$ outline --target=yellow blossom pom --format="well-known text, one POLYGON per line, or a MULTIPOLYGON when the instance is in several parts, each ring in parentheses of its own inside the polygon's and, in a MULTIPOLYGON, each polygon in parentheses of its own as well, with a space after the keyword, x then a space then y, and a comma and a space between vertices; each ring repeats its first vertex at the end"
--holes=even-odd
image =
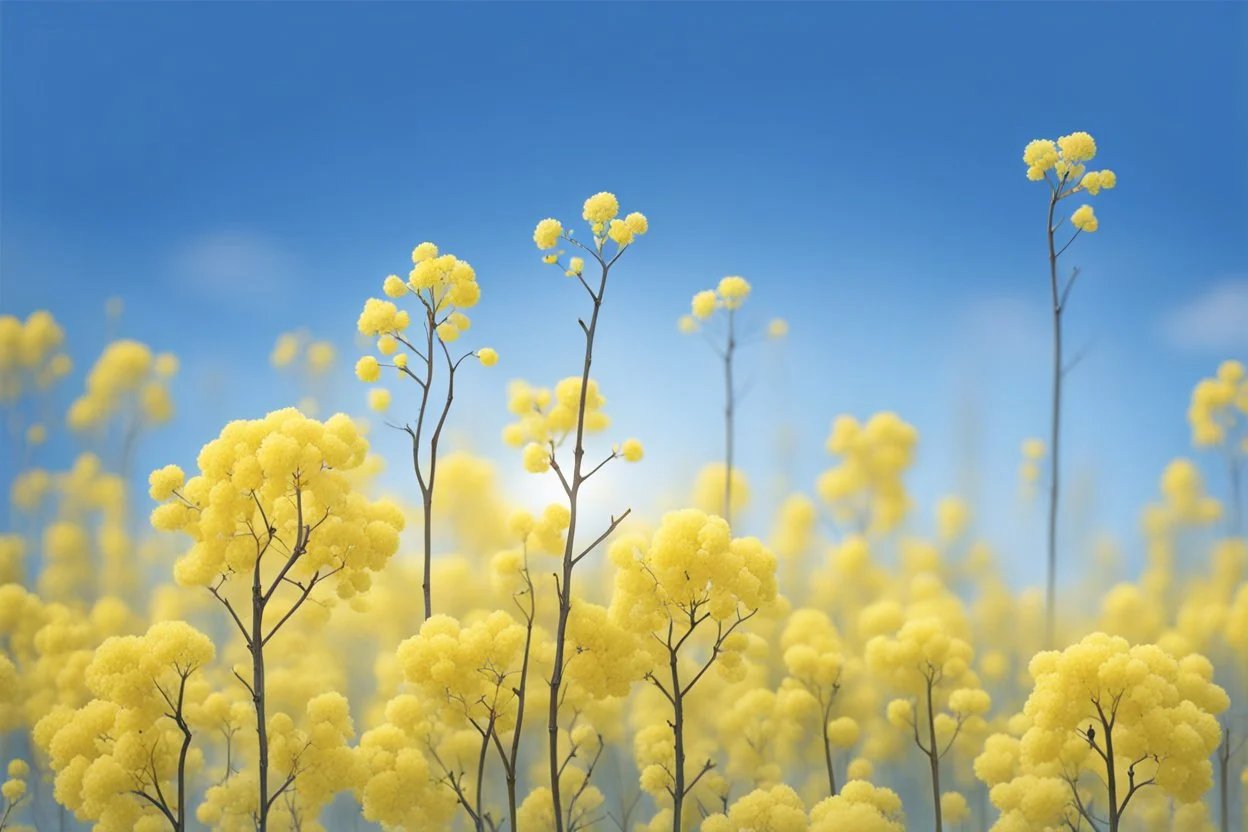
POLYGON ((619 211, 619 204, 616 196, 608 192, 599 192, 586 200, 583 210, 583 219, 593 224, 600 224, 604 225, 616 217, 619 211))
POLYGON ((722 278, 716 290, 725 307, 732 309, 739 308, 748 295, 751 289, 750 284, 743 278, 736 275, 722 278))
POLYGON ((167 465, 162 468, 152 472, 149 478, 149 493, 152 499, 159 502, 163 502, 173 495, 175 491, 184 485, 185 477, 183 470, 175 465, 167 465))
POLYGON ((374 388, 369 391, 368 398, 368 405, 373 411, 383 412, 387 410, 391 403, 391 394, 389 390, 384 388, 374 388))
POLYGON ((1063 158, 1070 162, 1079 162, 1088 161, 1094 158, 1097 149, 1092 136, 1085 132, 1076 132, 1058 139, 1057 143, 1063 158))
POLYGON ((691 306, 693 317, 704 320, 710 317, 714 312, 718 305, 719 301, 714 291, 708 290, 696 293, 693 298, 691 306))
POLYGON ((644 215, 638 212, 632 212, 625 217, 624 222, 630 231, 634 234, 640 236, 648 232, 648 220, 644 215))
POLYGON ((373 383, 380 379, 380 366, 376 358, 369 356, 365 356, 360 358, 355 367, 355 375, 362 381, 369 383, 373 383))
POLYGON ((496 365, 499 357, 497 351, 492 348, 480 348, 476 354, 482 365, 488 367, 492 367, 496 365))
POLYGON ((627 462, 638 462, 643 458, 644 452, 642 444, 636 439, 627 439, 620 447, 620 454, 627 462))
POLYGON ((438 257, 439 253, 437 246, 431 242, 423 242, 414 248, 411 257, 413 264, 418 264, 438 257))
POLYGON ((396 275, 389 275, 385 280, 383 284, 383 291, 388 297, 395 298, 401 297, 408 292, 407 286, 403 279, 396 275))
POLYGON ((550 469, 550 458, 548 449, 537 443, 530 443, 525 447, 523 458, 525 469, 531 473, 544 473, 550 469))
POLYGON ((1095 232, 1098 227, 1098 221, 1091 206, 1084 204, 1072 214, 1071 219, 1073 225, 1080 230, 1088 233, 1095 232))
POLYGON ((544 250, 554 248, 563 232, 561 224, 556 220, 547 218, 539 222, 534 233, 534 240, 538 248, 544 250))

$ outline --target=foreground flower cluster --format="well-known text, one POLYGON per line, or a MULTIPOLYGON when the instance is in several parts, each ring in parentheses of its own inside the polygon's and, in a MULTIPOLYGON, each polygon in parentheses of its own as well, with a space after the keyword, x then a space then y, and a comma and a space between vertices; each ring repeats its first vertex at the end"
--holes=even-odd
POLYGON ((52 423, 35 419, 70 373, 65 333, 49 312, 0 319, 0 392, 24 466, 10 486, 14 523, 0 538, 0 730, 5 768, 0 828, 131 830, 422 830, 800 832, 931 830, 1226 830, 1243 823, 1237 790, 1248 727, 1229 717, 1243 701, 1248 652, 1248 561, 1239 484, 1248 448, 1248 379, 1242 364, 1228 360, 1195 386, 1187 415, 1195 448, 1215 458, 1227 481, 1207 486, 1193 460, 1177 459, 1159 475, 1158 501, 1141 512, 1148 561, 1138 576, 1056 545, 1061 417, 1061 315, 1074 281, 1057 282, 1057 257, 1100 223, 1086 204, 1069 217, 1076 234, 1058 250, 1057 202, 1114 188, 1115 174, 1085 169, 1097 150, 1090 135, 1078 133, 1026 146, 1027 177, 1050 184, 1048 231, 1056 346, 1051 439, 1023 441, 1023 482, 1048 484, 1050 582, 1045 590, 1011 590, 990 543, 975 536, 973 507, 954 494, 929 507, 917 505, 906 481, 922 440, 898 413, 829 414, 828 467, 808 488, 784 495, 766 535, 739 525, 751 498, 748 475, 735 464, 738 349, 756 337, 784 338, 784 320, 750 334, 740 315, 752 284, 734 275, 695 295, 679 329, 706 337, 724 369, 724 401, 687 417, 723 421, 724 455, 693 474, 686 507, 643 518, 623 502, 606 518, 585 509, 619 464, 645 462, 641 440, 615 436, 606 393, 591 375, 600 330, 611 325, 609 295, 640 300, 625 255, 651 232, 649 220, 604 191, 584 201, 580 225, 542 218, 532 236, 544 263, 583 306, 568 328, 583 339, 563 378, 507 386, 509 467, 551 480, 560 499, 529 512, 500 490, 496 464, 446 445, 460 407, 491 407, 456 390, 460 372, 487 372, 507 356, 475 342, 467 311, 490 296, 470 264, 426 241, 413 248, 409 273, 380 280, 380 297, 361 297, 355 374, 390 436, 345 415, 316 416, 337 349, 303 331, 275 334, 273 366, 300 375, 301 405, 227 423, 188 466, 153 470, 142 495, 127 477, 136 444, 175 416, 168 385, 178 360, 130 339, 106 346, 64 419, 97 443, 64 472, 38 465, 52 423), (394 461, 410 488, 379 498, 375 446, 394 437, 405 443, 394 461), (1096 565, 1059 585, 1053 570, 1096 565), (152 532, 137 532, 133 517, 148 513, 152 532))

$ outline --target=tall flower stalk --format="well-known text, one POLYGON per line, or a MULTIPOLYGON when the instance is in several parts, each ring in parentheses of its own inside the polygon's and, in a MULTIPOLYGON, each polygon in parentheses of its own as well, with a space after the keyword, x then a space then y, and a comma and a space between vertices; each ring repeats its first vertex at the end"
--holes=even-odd
POLYGON ((1028 166, 1028 178, 1034 181, 1046 181, 1051 188, 1046 224, 1053 333, 1049 492, 1046 544, 1046 644, 1053 647, 1055 641, 1058 508, 1060 492, 1060 465, 1061 413, 1064 376, 1072 367, 1064 359, 1062 319, 1070 294, 1079 273, 1076 268, 1064 283, 1058 279, 1058 259, 1082 232, 1096 232, 1098 221, 1091 206, 1086 204, 1074 211, 1070 219, 1075 231, 1061 248, 1057 247, 1056 235, 1063 221, 1054 222, 1058 202, 1077 193, 1095 195, 1102 189, 1112 189, 1116 184, 1116 175, 1111 171, 1088 172, 1084 163, 1094 158, 1097 149, 1093 138, 1084 131, 1060 137, 1057 141, 1042 139, 1031 141, 1024 150, 1023 160, 1028 166))
MULTIPOLYGON (((747 342, 738 338, 736 314, 751 291, 751 285, 741 276, 727 276, 720 281, 716 289, 701 291, 694 295, 691 304, 691 314, 682 316, 679 321, 679 329, 686 334, 702 332, 711 348, 723 365, 724 397, 724 471, 723 498, 721 516, 731 524, 732 520, 733 478, 735 443, 735 413, 739 395, 734 379, 734 360, 737 348, 747 342), (711 320, 722 309, 724 322, 722 343, 714 339, 703 328, 703 324, 711 320)), ((780 337, 788 330, 782 321, 773 321, 767 330, 770 337, 780 337)))
MULTIPOLYGON (((564 832, 565 823, 560 790, 559 713, 566 666, 565 653, 568 624, 572 603, 572 574, 574 567, 611 534, 628 513, 612 519, 607 530, 579 553, 575 548, 581 490, 587 480, 611 459, 617 456, 616 452, 593 468, 587 468, 584 463, 587 401, 591 390, 590 376, 595 341, 610 270, 637 236, 648 231, 648 223, 643 214, 634 213, 618 220, 619 204, 614 194, 599 192, 585 201, 582 218, 591 224, 594 245, 587 246, 574 239, 557 220, 546 218, 535 227, 534 240, 540 250, 554 249, 560 238, 585 252, 601 269, 596 289, 584 278, 584 258, 572 258, 567 266, 560 265, 558 253, 544 256, 545 263, 563 266, 566 275, 577 279, 593 303, 588 324, 584 319, 577 320, 584 334, 585 344, 575 415, 575 440, 571 472, 565 473, 555 459, 555 443, 551 442, 548 450, 532 444, 526 451, 526 466, 537 473, 548 467, 556 471, 568 499, 569 519, 560 573, 555 576, 559 608, 553 668, 549 684, 548 739, 550 787, 556 832, 564 832), (608 239, 616 243, 616 252, 609 256, 606 247, 608 239)), ((640 456, 640 445, 626 449, 626 455, 640 456)))
MULTIPOLYGON (((481 296, 474 269, 467 263, 449 254, 440 254, 435 244, 425 241, 412 250, 413 267, 406 281, 392 274, 383 283, 383 291, 389 298, 415 297, 420 305, 419 313, 424 332, 418 347, 406 333, 412 319, 406 310, 399 310, 393 302, 374 298, 368 300, 358 322, 359 333, 376 338, 382 361, 367 355, 356 364, 356 376, 369 383, 379 380, 381 367, 392 367, 415 383, 421 391, 415 426, 404 424, 401 428, 409 435, 412 445, 412 463, 422 501, 423 607, 425 621, 432 617, 432 589, 433 511, 439 445, 455 395, 455 376, 462 362, 474 355, 486 366, 493 366, 499 357, 494 349, 484 348, 453 357, 450 346, 472 323, 463 310, 475 306, 481 296), (444 363, 447 381, 441 401, 434 403, 435 368, 444 363)), ((369 403, 374 410, 383 411, 390 407, 390 392, 382 387, 370 390, 369 403)))

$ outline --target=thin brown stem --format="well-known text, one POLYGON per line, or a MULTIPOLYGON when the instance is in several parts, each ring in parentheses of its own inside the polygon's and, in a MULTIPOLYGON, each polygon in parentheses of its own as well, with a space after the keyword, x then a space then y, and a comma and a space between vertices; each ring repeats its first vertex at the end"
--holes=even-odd
POLYGON ((1056 611, 1057 532, 1059 493, 1060 424, 1063 372, 1062 345, 1062 326, 1063 300, 1059 293, 1057 274, 1057 253, 1054 242, 1053 219, 1060 189, 1059 185, 1051 198, 1046 226, 1048 241, 1053 330, 1052 383, 1050 446, 1049 497, 1047 532, 1046 622, 1045 629, 1046 648, 1055 647, 1056 611))

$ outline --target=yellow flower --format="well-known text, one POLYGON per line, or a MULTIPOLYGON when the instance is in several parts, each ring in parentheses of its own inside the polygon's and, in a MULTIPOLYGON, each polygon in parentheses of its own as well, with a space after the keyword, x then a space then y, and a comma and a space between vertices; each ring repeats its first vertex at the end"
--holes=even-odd
POLYGON ((644 453, 642 444, 636 439, 628 439, 620 446, 620 454, 627 462, 637 462, 642 459, 644 453))
POLYGON ((1098 227, 1098 222, 1091 206, 1084 204, 1072 214, 1071 220, 1075 227, 1082 231, 1090 233, 1096 231, 1098 227))
POLYGON ((606 224, 617 216, 619 211, 619 204, 617 198, 609 192, 600 192, 585 200, 583 211, 583 218, 593 224, 606 224))
POLYGON ((621 247, 631 244, 634 238, 634 233, 624 221, 616 219, 611 221, 607 235, 621 247))
POLYGON ((384 388, 374 388, 369 391, 368 402, 370 409, 380 412, 384 412, 389 408, 391 401, 391 394, 389 390, 384 388))
POLYGON ((483 366, 491 367, 496 365, 499 357, 497 351, 492 348, 482 348, 477 351, 477 356, 483 366))
POLYGON ((788 333, 789 329, 787 322, 779 318, 775 318, 768 324, 767 333, 770 338, 777 339, 785 337, 788 333))
POLYGON ((558 220, 547 218, 538 223, 534 233, 534 240, 538 248, 543 250, 554 248, 563 232, 561 224, 558 220))
POLYGON ((718 300, 714 291, 710 290, 707 290, 696 293, 693 297, 691 306, 693 315, 695 318, 704 320, 710 317, 714 312, 718 304, 718 300))
POLYGON ((355 373, 360 380, 369 383, 376 382, 380 377, 380 366, 376 358, 372 356, 365 356, 360 358, 355 367, 355 373))
POLYGON ((1069 162, 1080 162, 1092 160, 1096 153, 1096 146, 1092 136, 1085 132, 1076 132, 1058 139, 1057 143, 1064 159, 1069 162))
POLYGON ((625 217, 624 222, 632 233, 636 235, 644 235, 648 230, 648 220, 644 215, 638 212, 633 212, 625 217))
POLYGON ((537 443, 531 443, 525 446, 523 457, 524 466, 528 472, 540 474, 548 471, 550 467, 550 458, 548 449, 537 443))
POLYGON ((404 281, 398 276, 391 274, 385 280, 383 286, 383 290, 386 295, 393 298, 401 297, 407 293, 407 287, 404 281))
POLYGON ((1059 160, 1058 150, 1054 142, 1046 139, 1037 139, 1029 143, 1024 150, 1023 159, 1024 163, 1028 165, 1028 177, 1034 180, 1042 179, 1045 172, 1053 168, 1059 160))
POLYGON ((162 468, 152 472, 149 478, 150 489, 149 493, 152 499, 159 502, 163 502, 173 495, 176 490, 182 487, 185 481, 185 475, 181 468, 175 465, 167 465, 162 468))
POLYGON ((725 306, 730 309, 738 308, 749 294, 751 288, 749 283, 744 278, 737 276, 730 276, 722 279, 717 288, 717 293, 723 301, 725 306))
POLYGON ((438 249, 436 245, 431 242, 423 242, 415 247, 412 253, 411 258, 414 265, 428 260, 431 260, 438 257, 438 249))

